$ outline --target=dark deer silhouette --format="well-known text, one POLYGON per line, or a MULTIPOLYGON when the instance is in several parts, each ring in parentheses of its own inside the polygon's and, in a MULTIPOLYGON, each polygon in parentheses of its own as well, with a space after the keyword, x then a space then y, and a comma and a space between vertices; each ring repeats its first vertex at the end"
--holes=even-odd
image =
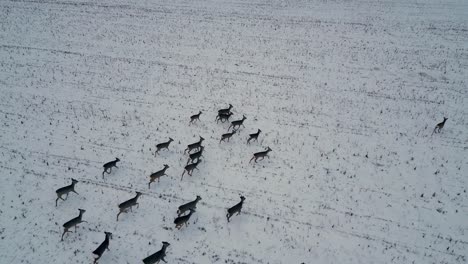
POLYGON ((215 120, 217 124, 220 120, 222 123, 226 123, 224 122, 229 121, 230 117, 234 114, 231 112, 227 112, 229 113, 219 113, 216 118, 215 120))
POLYGON ((229 223, 231 217, 236 213, 239 215, 241 212, 241 211, 245 198, 244 196, 240 196, 241 201, 239 203, 228 209, 228 212, 226 216, 229 223))
POLYGON ((254 153, 252 159, 248 162, 250 163, 253 159, 256 163, 257 161, 257 159, 261 158, 261 160, 263 160, 265 156, 269 158, 268 153, 273 150, 269 147, 268 146, 267 150, 260 152, 254 153))
POLYGON ((199 121, 199 118, 202 113, 202 111, 199 111, 199 113, 191 116, 190 119, 191 119, 189 123, 194 123, 195 121, 199 121))
POLYGON ((106 173, 110 174, 112 169, 112 167, 118 168, 116 164, 121 160, 118 158, 117 158, 113 161, 108 162, 103 165, 104 169, 103 173, 102 174, 103 179, 104 177, 104 173, 106 173))
POLYGON ((57 197, 56 202, 56 206, 59 199, 61 199, 65 201, 67 199, 70 192, 74 192, 74 193, 78 194, 74 189, 76 183, 78 183, 78 181, 74 179, 72 179, 72 183, 70 185, 60 188, 56 190, 57 197), (63 195, 66 195, 65 199, 62 198, 63 195))
POLYGON ((239 120, 233 121, 232 121, 230 126, 229 126, 228 130, 232 127, 234 131, 235 129, 237 128, 235 127, 240 128, 240 126, 246 127, 243 124, 244 120, 248 118, 245 117, 245 115, 243 115, 243 118, 239 120))
POLYGON ((73 232, 68 229, 71 229, 73 227, 75 227, 75 231, 76 231, 77 225, 83 222, 86 222, 87 224, 87 221, 82 220, 83 213, 87 211, 83 209, 79 209, 79 216, 76 217, 63 224, 64 230, 63 235, 62 233, 61 241, 63 241, 63 236, 68 232, 73 232))
POLYGON ((197 166, 198 166, 199 162, 200 164, 202 160, 200 159, 198 159, 197 162, 190 164, 185 166, 184 170, 181 176, 181 180, 182 180, 185 173, 186 171, 188 174, 188 175, 192 176, 192 174, 193 170, 197 169, 198 170, 197 166))
POLYGON ((177 212, 178 216, 179 216, 187 211, 192 209, 196 209, 197 202, 203 199, 201 197, 197 195, 196 199, 192 201, 187 203, 180 206, 179 207, 177 212))
POLYGON ((193 149, 199 150, 199 147, 200 149, 202 143, 204 140, 204 138, 200 136, 198 137, 200 137, 199 141, 188 145, 186 149, 184 151, 185 154, 188 150, 188 154, 189 153, 193 150, 195 150, 193 149))
POLYGON ((194 163, 192 162, 198 161, 199 158, 203 156, 204 146, 201 146, 199 151, 191 154, 190 153, 189 158, 186 165, 188 165, 190 161, 191 162, 194 163))
POLYGON ((193 208, 188 210, 191 211, 186 215, 177 217, 174 221, 175 227, 180 230, 183 225, 186 224, 184 225, 188 226, 188 222, 191 216, 195 211, 193 208))
POLYGON ((144 259, 143 258, 143 263, 146 264, 155 264, 160 262, 160 260, 162 260, 167 263, 167 262, 164 258, 166 255, 166 250, 170 243, 166 242, 162 242, 163 244, 162 249, 144 259))
POLYGON ((168 150, 168 148, 170 144, 173 140, 173 139, 169 137, 169 140, 166 142, 160 143, 156 145, 156 147, 155 156, 161 149, 165 149, 168 150))
POLYGON ((259 128, 258 131, 256 133, 250 134, 249 135, 249 139, 247 141, 248 144, 250 144, 250 141, 253 140, 258 141, 258 137, 262 131, 259 128))
POLYGON ((150 181, 148 185, 150 189, 150 187, 151 183, 155 181, 157 179, 159 183, 161 177, 168 174, 165 173, 169 166, 166 164, 164 164, 164 168, 156 172, 151 174, 150 177, 150 181))
POLYGON ((432 134, 436 133, 440 133, 444 126, 446 121, 449 119, 445 117, 444 116, 444 120, 442 122, 438 123, 434 129, 432 134))
POLYGON ((228 108, 218 110, 218 114, 226 114, 230 112, 233 107, 230 103, 228 108))
POLYGON ((120 204, 119 205, 119 212, 117 215, 117 222, 119 217, 119 216, 122 213, 127 213, 129 208, 131 212, 132 211, 132 207, 136 205, 138 209, 139 205, 139 204, 137 201, 139 197, 142 193, 140 192, 136 192, 136 196, 135 197, 124 202, 120 204))
POLYGON ((230 133, 228 133, 222 134, 221 138, 219 142, 220 144, 223 140, 224 142, 227 138, 228 143, 230 139, 237 131, 238 130, 234 130, 230 133))
POLYGON ((94 260, 94 264, 96 264, 101 257, 103 253, 104 253, 106 249, 109 250, 108 245, 109 247, 109 242, 112 237, 112 233, 108 232, 104 232, 105 234, 105 239, 96 250, 93 251, 93 254, 96 256, 94 260))

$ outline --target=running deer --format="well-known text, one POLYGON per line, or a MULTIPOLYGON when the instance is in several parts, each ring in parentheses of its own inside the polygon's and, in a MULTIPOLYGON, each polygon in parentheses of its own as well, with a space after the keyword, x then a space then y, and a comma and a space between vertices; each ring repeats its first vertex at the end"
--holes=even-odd
POLYGON ((169 167, 167 164, 164 164, 164 168, 156 172, 151 174, 150 176, 149 189, 151 184, 151 183, 155 181, 157 179, 159 184, 159 182, 161 177, 165 175, 167 176, 166 171, 169 167))
POLYGON ((249 139, 247 141, 248 144, 250 144, 250 141, 253 140, 258 141, 258 137, 262 131, 259 128, 258 131, 256 133, 250 134, 249 135, 249 139))
POLYGON ((227 112, 229 113, 219 113, 215 120, 217 124, 220 120, 222 123, 226 123, 224 122, 229 121, 230 117, 234 114, 231 112, 227 112))
POLYGON ((131 212, 132 211, 132 207, 136 205, 138 209, 139 205, 139 204, 137 201, 139 197, 142 193, 138 192, 136 192, 136 196, 135 197, 124 202, 120 204, 119 205, 119 212, 117 215, 117 220, 118 222, 119 215, 122 213, 127 213, 127 212, 129 208, 131 212))
POLYGON ((166 255, 166 250, 170 243, 166 242, 162 242, 163 244, 162 249, 144 259, 143 258, 143 263, 146 264, 155 264, 160 262, 160 260, 162 260, 167 263, 167 262, 164 258, 166 255))
POLYGON ((245 115, 243 115, 243 118, 239 120, 233 121, 232 121, 230 126, 229 126, 228 130, 232 127, 234 131, 235 129, 237 128, 235 127, 240 128, 240 126, 246 127, 243 124, 244 120, 248 118, 245 117, 245 115))
POLYGON ((61 241, 63 241, 63 236, 68 232, 73 232, 68 229, 71 229, 73 227, 75 227, 75 231, 76 231, 77 225, 83 222, 86 222, 87 224, 87 221, 82 220, 83 213, 87 211, 83 209, 79 209, 79 216, 76 217, 63 224, 64 230, 63 235, 62 233, 61 241))
POLYGON ((195 150, 193 149, 199 150, 199 148, 200 148, 203 141, 204 140, 206 140, 203 137, 199 136, 200 137, 199 141, 188 145, 184 152, 184 154, 188 151, 189 154, 191 152, 189 151, 195 150))
POLYGON ((230 139, 237 131, 238 130, 234 130, 230 133, 228 133, 222 134, 221 138, 219 142, 220 144, 223 140, 224 142, 227 138, 228 143, 230 139))
POLYGON ((230 222, 230 219, 236 212, 238 216, 241 212, 241 211, 245 198, 244 196, 240 196, 241 201, 239 203, 228 209, 228 212, 226 216, 227 217, 227 221, 230 222))
POLYGON ((117 158, 113 161, 108 162, 103 165, 104 169, 103 173, 102 174, 103 179, 104 177, 104 173, 106 173, 110 174, 112 169, 112 167, 114 167, 118 168, 116 164, 121 160, 118 158, 117 158))
POLYGON ((193 208, 188 210, 191 211, 186 215, 177 217, 174 221, 175 226, 179 231, 183 225, 188 226, 188 222, 191 216, 195 211, 193 208))
POLYGON ((228 108, 218 110, 218 115, 221 114, 226 114, 230 112, 233 106, 232 106, 230 103, 228 108))
POLYGON ((168 150, 168 148, 170 144, 173 140, 173 139, 169 137, 169 140, 166 142, 157 144, 156 147, 155 155, 162 149, 164 149, 168 150))
POLYGON ((73 193, 79 194, 75 191, 74 187, 75 188, 76 183, 78 183, 78 181, 72 178, 72 182, 71 184, 64 187, 60 188, 56 190, 57 197, 56 202, 56 206, 59 199, 61 199, 65 201, 67 199, 70 192, 75 192, 73 193), (63 195, 66 195, 65 199, 62 198, 63 195))
POLYGON ((195 200, 192 201, 182 205, 178 207, 178 211, 177 212, 178 216, 179 216, 189 210, 195 210, 196 208, 197 203, 202 199, 201 197, 197 195, 195 200))
POLYGON ((434 129, 432 134, 436 133, 440 133, 444 126, 446 121, 449 119, 445 117, 444 116, 444 120, 442 122, 438 123, 434 129))
POLYGON ((92 263, 96 264, 106 249, 109 250, 108 245, 109 247, 109 242, 112 237, 112 233, 108 232, 104 232, 105 234, 105 239, 99 246, 99 247, 94 250, 93 253, 95 256, 94 262, 92 263))
POLYGON ((202 111, 199 111, 199 113, 191 116, 190 119, 191 119, 189 123, 194 123, 195 121, 199 121, 199 118, 202 113, 202 111))
POLYGON ((256 163, 257 161, 257 159, 261 158, 261 160, 263 160, 265 156, 269 158, 268 153, 273 150, 269 147, 268 146, 267 150, 260 152, 254 153, 252 159, 248 162, 250 163, 253 159, 256 163))
POLYGON ((199 170, 198 169, 197 167, 199 163, 201 163, 202 160, 200 159, 198 159, 197 162, 193 163, 190 164, 185 166, 184 171, 181 177, 181 182, 186 171, 188 174, 188 175, 192 176, 192 173, 194 169, 195 169, 199 170))
POLYGON ((190 164, 188 163, 191 162, 193 163, 196 159, 198 161, 199 158, 203 156, 204 146, 201 146, 199 151, 191 154, 190 153, 189 158, 186 165, 190 164))

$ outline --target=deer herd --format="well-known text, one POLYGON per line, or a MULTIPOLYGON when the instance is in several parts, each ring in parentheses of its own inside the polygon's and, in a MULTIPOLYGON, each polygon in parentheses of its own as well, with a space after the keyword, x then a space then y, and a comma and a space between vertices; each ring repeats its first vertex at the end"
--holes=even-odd
MULTIPOLYGON (((205 148, 202 144, 205 139, 201 135, 197 142, 188 145, 183 154, 188 154, 188 159, 181 176, 181 181, 186 173, 191 176, 201 162, 205 148)), ((195 199, 178 207, 177 216, 174 221, 175 226, 179 231, 183 226, 187 226, 191 217, 195 212, 198 202, 203 199, 198 194, 195 199)), ((247 118, 244 114, 241 119, 232 121, 228 128, 228 132, 221 135, 219 143, 228 142, 235 134, 239 134, 239 128, 244 127, 244 122, 247 118)), ((131 211, 134 206, 139 207, 138 199, 143 193, 137 191, 134 197, 123 202, 118 205, 119 210, 116 217, 116 221, 119 221, 119 216, 123 213, 131 211)), ((61 237, 61 241, 63 241, 65 234, 71 231, 74 226, 75 232, 78 224, 84 223, 83 216, 86 211, 83 209, 79 209, 79 215, 65 223, 63 226, 64 230, 61 237)), ((160 250, 142 260, 146 264, 159 263, 161 260, 165 262, 166 250, 170 244, 167 242, 162 242, 163 246, 160 250)), ((74 189, 79 180, 73 179, 71 184, 63 187, 56 190, 57 197, 55 203, 57 208, 59 200, 66 200, 70 192, 78 194, 74 189)), ((112 239, 112 233, 104 231, 105 239, 93 253, 95 255, 94 262, 96 264, 103 254, 109 247, 110 239, 112 239)), ((231 111, 233 107, 230 103, 228 108, 218 110, 217 116, 215 121, 224 123, 228 121, 233 114, 231 111)), ((171 166, 164 164, 162 169, 149 175, 148 189, 151 189, 151 184, 157 180, 159 183, 161 176, 167 176, 166 171, 171 166)), ((233 206, 227 209, 227 222, 230 222, 230 218, 235 214, 240 215, 245 198, 242 194, 240 197, 241 201, 233 206)), ((104 179, 105 174, 111 174, 113 168, 118 168, 117 163, 121 161, 117 157, 115 160, 105 163, 103 166, 102 178, 104 179)), ((259 159, 269 158, 268 153, 273 150, 268 146, 265 151, 254 153, 249 163, 253 160, 255 163, 259 159)), ((169 137, 168 141, 156 145, 155 156, 162 150, 169 151, 170 143, 175 140, 169 137)), ((249 137, 245 143, 249 144, 253 141, 258 141, 259 136, 262 131, 259 128, 256 133, 249 134, 249 137)), ((198 111, 200 113, 190 116, 189 126, 199 121, 202 111, 198 111)))
MULTIPOLYGON (((203 152, 205 147, 201 145, 205 139, 200 136, 198 141, 188 145, 184 152, 189 155, 187 163, 181 176, 181 181, 186 172, 191 177, 194 170, 198 170, 197 166, 202 162, 203 152)), ((198 194, 195 199, 178 207, 177 216, 174 221, 175 226, 179 231, 184 225, 188 226, 189 221, 196 209, 198 202, 203 199, 198 194)), ((241 126, 245 127, 243 123, 247 119, 244 114, 242 119, 232 121, 227 133, 222 134, 219 143, 228 142, 237 133, 241 126)), ((118 205, 119 211, 116 217, 117 222, 121 214, 132 210, 134 206, 139 207, 138 199, 143 193, 137 191, 134 197, 118 205)), ((161 260, 165 262, 166 250, 170 243, 166 242, 162 242, 163 246, 160 250, 142 260, 146 264, 150 264, 159 263, 161 260)), ((57 207, 59 200, 66 200, 70 192, 78 194, 75 190, 75 185, 79 182, 75 179, 71 179, 71 184, 63 187, 56 190, 57 197, 55 202, 57 207)), ((77 228, 78 224, 84 223, 83 216, 86 211, 83 209, 79 209, 79 215, 68 221, 63 226, 64 230, 61 237, 61 241, 63 241, 64 235, 69 232, 72 227, 77 228)), ((95 255, 94 264, 98 261, 109 246, 110 239, 112 238, 112 233, 104 231, 105 239, 93 253, 95 255)), ((246 198, 241 195, 240 202, 227 209, 226 219, 228 223, 233 215, 241 213, 243 204, 246 198)), ((231 110, 233 107, 230 103, 228 108, 218 110, 218 114, 215 120, 218 124, 219 120, 223 123, 228 121, 232 114, 231 110)), ((151 184, 157 180, 159 182, 161 177, 167 175, 165 171, 171 167, 164 163, 164 167, 160 170, 151 174, 149 178, 148 188, 151 189, 151 184)), ((264 159, 273 150, 268 146, 266 150, 254 153, 249 163, 264 159)), ((105 163, 103 166, 102 178, 106 173, 110 174, 113 167, 118 168, 117 164, 121 160, 117 157, 115 160, 105 163)), ((162 150, 168 151, 170 143, 175 140, 169 137, 168 141, 156 145, 156 150, 154 155, 156 155, 162 150)), ((262 131, 259 128, 256 133, 250 133, 246 143, 249 144, 253 141, 258 141, 259 136, 262 131)), ((447 119, 446 117, 442 122, 437 124, 432 133, 440 133, 444 126, 447 119)), ((201 110, 200 113, 190 116, 190 125, 200 120, 201 110)))

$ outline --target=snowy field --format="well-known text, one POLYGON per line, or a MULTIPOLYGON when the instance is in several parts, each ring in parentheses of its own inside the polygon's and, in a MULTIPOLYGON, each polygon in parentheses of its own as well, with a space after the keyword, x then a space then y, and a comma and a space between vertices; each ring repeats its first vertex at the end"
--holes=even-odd
POLYGON ((166 256, 167 263, 467 263, 468 259, 468 77, 468 1, 464 0, 361 0, 210 0, 152 0, 132 1, 110 0, 48 0, 16 1, 0 0, 0 263, 93 263, 92 251, 104 240, 104 230, 114 235, 99 263, 136 263, 160 249, 162 240, 171 243, 166 256), (214 122, 218 110, 233 104, 233 121, 246 115, 245 127, 228 142, 219 144, 220 136, 230 125, 214 122), (206 151, 198 171, 179 180, 187 160, 184 148, 202 135, 206 151), (203 197, 187 226, 177 231, 173 223, 178 206, 198 196, 203 197), (70 183, 72 177, 78 180, 76 191, 55 207, 55 190, 70 183), (78 215, 78 207, 87 210, 76 232, 66 234, 60 243, 64 223, 78 215), (139 207, 115 220, 120 203, 134 196, 140 190, 139 207), (238 203, 240 194, 246 197, 242 212, 227 224, 226 209, 238 203), (149 175, 161 168, 168 163, 167 175, 148 189, 149 175), (102 178, 102 164, 120 157, 119 168, 102 178), (270 158, 249 164, 252 153, 271 148, 270 158), (175 140, 167 150, 154 157, 155 145, 171 137, 175 140), (262 129, 258 142, 246 145, 248 134, 256 131, 262 129), (434 126, 448 116, 443 132, 431 136, 434 126), (189 116, 203 110, 200 122, 189 126, 189 116))

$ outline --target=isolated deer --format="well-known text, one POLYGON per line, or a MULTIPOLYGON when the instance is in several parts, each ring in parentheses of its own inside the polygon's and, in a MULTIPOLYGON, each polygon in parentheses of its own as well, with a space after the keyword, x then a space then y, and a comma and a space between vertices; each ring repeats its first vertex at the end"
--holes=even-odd
POLYGON ((253 159, 256 163, 257 161, 257 159, 261 158, 261 160, 263 160, 265 156, 269 158, 268 153, 273 150, 269 147, 268 146, 267 150, 260 152, 254 153, 252 159, 248 162, 250 163, 253 159))
POLYGON ((173 140, 173 139, 169 137, 169 141, 162 143, 157 144, 156 147, 155 156, 161 149, 165 149, 168 150, 168 148, 170 144, 173 140))
POLYGON ((167 164, 164 164, 164 168, 156 172, 151 174, 150 177, 150 181, 148 185, 150 189, 150 187, 151 183, 155 181, 157 179, 159 184, 159 182, 161 177, 165 175, 167 176, 166 171, 169 167, 167 164))
POLYGON ((199 170, 198 169, 197 167, 199 163, 201 163, 202 160, 200 159, 198 159, 197 162, 189 164, 190 165, 186 165, 182 174, 181 179, 182 180, 185 173, 186 171, 188 174, 188 175, 192 176, 192 173, 194 169, 195 169, 199 170))
POLYGON ((178 211, 177 212, 178 216, 179 216, 189 210, 194 209, 192 210, 196 209, 196 206, 199 201, 203 199, 201 197, 197 195, 195 200, 192 201, 182 205, 178 207, 178 211))
POLYGON ((188 222, 191 216, 195 211, 193 208, 188 210, 191 211, 186 215, 177 217, 174 221, 175 227, 180 230, 183 225, 186 224, 184 225, 188 226, 188 222))
POLYGON ((96 250, 93 251, 94 256, 95 254, 94 264, 96 264, 106 249, 109 250, 108 245, 109 247, 109 242, 112 237, 112 233, 108 232, 104 232, 105 234, 105 239, 99 246, 96 250))
POLYGON ((201 146, 201 145, 204 140, 204 138, 200 136, 198 137, 200 137, 199 141, 188 145, 187 147, 184 151, 185 154, 188 151, 189 154, 192 150, 196 149, 197 151, 201 146))
POLYGON ((189 158, 186 165, 190 163, 188 162, 192 162, 192 164, 195 160, 199 161, 198 160, 202 155, 203 157, 204 146, 201 146, 199 151, 196 152, 189 155, 189 158))
POLYGON ((220 120, 222 123, 226 123, 224 122, 229 121, 229 118, 234 114, 231 112, 227 112, 229 113, 219 113, 216 118, 215 120, 217 124, 220 120))
POLYGON ((240 196, 241 201, 239 203, 228 209, 228 212, 226 216, 229 223, 231 217, 236 213, 239 215, 241 212, 241 211, 245 198, 244 196, 240 196))
POLYGON ((444 120, 442 122, 438 123, 434 129, 432 134, 436 133, 440 133, 444 126, 446 121, 449 119, 445 117, 444 116, 444 120))
POLYGON ((233 106, 232 106, 230 103, 228 108, 218 110, 218 114, 226 114, 230 112, 233 106))
POLYGON ((237 128, 235 127, 240 128, 240 126, 246 127, 243 124, 244 120, 248 118, 245 117, 245 115, 243 115, 243 118, 239 120, 233 121, 232 121, 230 126, 229 126, 228 130, 232 127, 234 131, 235 129, 237 128))
POLYGON ((170 243, 166 242, 162 242, 163 244, 162 249, 144 259, 143 258, 143 263, 146 264, 155 264, 160 262, 160 260, 162 260, 167 263, 167 262, 164 258, 166 255, 166 250, 170 243))
POLYGON ((199 121, 199 118, 202 113, 202 111, 199 111, 199 113, 191 116, 190 119, 191 119, 189 123, 194 123, 195 121, 199 121))
POLYGON ((103 165, 104 169, 103 173, 102 174, 103 179, 104 177, 104 173, 106 173, 110 174, 112 169, 112 167, 114 167, 118 168, 116 164, 121 160, 118 158, 117 158, 113 161, 108 162, 103 165))
POLYGON ((238 130, 234 130, 230 133, 228 133, 222 134, 221 138, 219 142, 220 144, 223 140, 224 142, 227 138, 228 143, 230 139, 237 131, 238 130))
POLYGON ((135 197, 124 202, 120 204, 119 205, 119 212, 117 215, 117 220, 118 222, 119 215, 122 213, 127 213, 127 212, 129 208, 131 212, 132 211, 132 207, 136 205, 138 209, 139 205, 139 204, 137 201, 139 197, 142 193, 138 192, 136 192, 136 196, 135 197))
POLYGON ((78 181, 74 179, 70 179, 72 180, 72 183, 71 184, 64 187, 60 188, 56 190, 57 197, 56 202, 56 206, 59 199, 61 199, 65 201, 67 199, 70 192, 75 192, 73 193, 79 194, 75 191, 74 187, 75 188, 76 183, 78 183, 78 181), (65 199, 62 198, 63 195, 66 195, 65 199))
POLYGON ((82 220, 83 213, 87 211, 83 209, 79 209, 79 216, 76 217, 63 224, 64 230, 63 235, 62 233, 61 241, 63 241, 63 236, 68 232, 73 232, 68 229, 72 229, 70 228, 75 227, 75 232, 76 230, 77 225, 83 222, 86 222, 87 224, 87 221, 82 220))
POLYGON ((258 137, 261 132, 262 132, 259 128, 258 131, 256 133, 250 134, 249 135, 249 139, 247 141, 248 144, 250 144, 250 141, 253 140, 258 141, 258 137))

